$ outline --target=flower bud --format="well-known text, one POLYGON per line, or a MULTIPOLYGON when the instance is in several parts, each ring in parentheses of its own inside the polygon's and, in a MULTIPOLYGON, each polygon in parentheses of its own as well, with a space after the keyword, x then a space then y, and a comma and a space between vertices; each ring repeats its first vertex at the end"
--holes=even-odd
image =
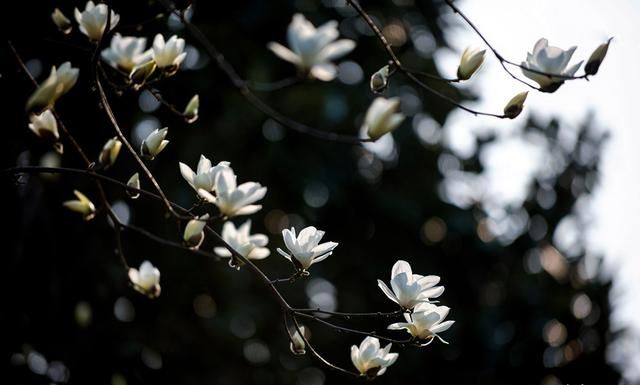
POLYGON ((169 131, 167 127, 161 129, 157 129, 150 133, 147 137, 142 143, 141 148, 141 155, 147 159, 152 160, 165 148, 169 141, 164 139, 169 131))
POLYGON ((59 135, 57 121, 51 110, 48 109, 40 114, 31 114, 30 119, 29 128, 38 136, 46 141, 50 142, 58 154, 63 154, 63 146, 59 139, 59 135))
POLYGON ((600 45, 595 49, 589 58, 584 68, 585 74, 590 75, 594 75, 598 72, 599 68, 607 53, 609 45, 612 39, 611 37, 607 42, 600 45))
POLYGON ((26 107, 26 111, 40 111, 52 107, 58 98, 70 90, 76 83, 79 73, 79 69, 71 67, 70 62, 65 62, 57 68, 52 67, 49 77, 42 82, 30 97, 27 102, 26 107))
POLYGON ((122 143, 117 137, 112 137, 114 138, 109 139, 103 147, 98 159, 99 163, 106 169, 112 166, 115 162, 121 149, 122 143))
POLYGON ((460 63, 457 71, 457 75, 458 79, 462 80, 466 80, 470 78, 478 69, 484 60, 484 55, 486 50, 474 49, 467 47, 464 51, 461 57, 460 63))
POLYGON ((306 354, 306 346, 305 339, 309 340, 310 336, 308 329, 304 326, 300 326, 299 328, 305 338, 303 338, 296 327, 292 327, 289 333, 290 337, 290 349, 293 354, 298 355, 302 355, 306 354))
POLYGON ((198 249, 202 243, 205 237, 203 229, 206 225, 209 218, 209 214, 205 214, 195 219, 190 220, 187 224, 184 231, 183 238, 184 242, 192 249, 198 249))
POLYGON ((160 280, 160 271, 156 268, 148 261, 145 261, 141 264, 139 269, 129 268, 128 275, 131 282, 135 290, 151 298, 155 298, 160 295, 161 289, 159 282, 160 280))
MULTIPOLYGON (((136 173, 131 176, 127 182, 127 186, 130 187, 134 188, 139 190, 141 185, 140 184, 139 175, 140 174, 136 173)), ((130 198, 133 199, 137 199, 140 195, 139 191, 131 190, 127 189, 126 191, 130 198)))
POLYGON ((528 91, 522 92, 516 95, 508 102, 503 111, 505 116, 511 119, 515 118, 523 111, 524 103, 528 95, 528 91))
POLYGON ((72 30, 72 26, 71 22, 62 12, 59 8, 55 8, 52 14, 51 13, 51 18, 54 23, 61 33, 65 34, 69 34, 72 30))
POLYGON ((366 126, 367 134, 374 142, 382 136, 396 129, 401 124, 405 117, 402 113, 399 112, 400 106, 400 101, 398 97, 394 98, 386 99, 382 97, 378 97, 373 102, 367 111, 364 124, 366 126))
POLYGON ((132 84, 134 89, 138 90, 155 71, 156 69, 156 63, 153 61, 148 61, 137 66, 133 69, 129 75, 132 84))
POLYGON ((83 215, 83 219, 87 221, 92 219, 95 215, 96 210, 94 205, 84 194, 77 190, 74 190, 74 194, 78 199, 63 202, 63 206, 71 210, 79 213, 83 215))
POLYGON ((375 93, 380 93, 384 91, 388 87, 389 81, 389 67, 390 66, 386 65, 373 74, 370 79, 370 89, 375 93))
POLYGON ((200 102, 199 101, 199 94, 195 94, 190 100, 184 110, 183 115, 188 123, 193 123, 198 119, 199 107, 200 102))

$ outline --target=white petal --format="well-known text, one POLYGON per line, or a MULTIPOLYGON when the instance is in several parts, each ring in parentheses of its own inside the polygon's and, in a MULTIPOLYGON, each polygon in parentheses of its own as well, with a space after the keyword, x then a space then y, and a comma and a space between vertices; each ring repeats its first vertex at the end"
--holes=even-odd
POLYGON ((389 299, 398 304, 400 303, 395 295, 388 287, 384 282, 378 279, 378 286, 389 299))
POLYGON ((332 61, 347 54, 353 50, 356 45, 354 41, 345 39, 343 39, 332 43, 323 48, 321 52, 317 55, 316 60, 319 62, 325 62, 332 61))
POLYGON ((276 42, 270 42, 267 46, 272 52, 282 59, 298 66, 302 63, 301 62, 300 57, 290 50, 284 46, 276 42))
POLYGON ((452 320, 448 320, 434 326, 430 329, 432 333, 436 334, 447 330, 456 322, 452 320))
POLYGON ((191 168, 187 165, 181 162, 179 162, 179 166, 181 174, 186 181, 191 185, 193 186, 194 182, 194 178, 195 174, 191 168))
POLYGON ((330 63, 323 63, 319 64, 313 65, 310 71, 311 75, 315 78, 322 81, 330 81, 334 79, 337 75, 337 68, 334 64, 330 63))

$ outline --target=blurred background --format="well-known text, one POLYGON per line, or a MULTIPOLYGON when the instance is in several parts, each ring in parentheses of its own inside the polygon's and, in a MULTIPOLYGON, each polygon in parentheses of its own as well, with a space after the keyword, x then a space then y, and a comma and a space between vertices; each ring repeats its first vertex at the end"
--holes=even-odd
MULTIPOLYGON (((185 37, 188 55, 179 74, 157 85, 167 99, 181 109, 196 92, 201 96, 200 120, 189 126, 145 92, 109 93, 117 118, 135 146, 153 129, 168 126, 170 144, 150 166, 171 200, 188 207, 195 202, 194 192, 180 176, 178 161, 195 167, 201 153, 215 162, 229 160, 240 181, 258 181, 269 188, 261 211, 252 216, 252 231, 269 235, 272 256, 256 263, 272 278, 289 276, 291 267, 274 249, 282 246, 281 229, 313 225, 327 232, 325 239, 341 243, 330 258, 312 268, 312 276, 281 288, 291 304, 343 311, 391 311, 395 308, 376 286, 376 279, 387 280, 396 259, 408 260, 416 273, 440 275, 446 288, 440 302, 452 308, 449 318, 457 321, 443 336, 450 345, 434 343, 426 349, 394 348, 401 356, 378 383, 495 384, 640 383, 640 306, 633 294, 639 270, 631 230, 638 228, 637 132, 631 118, 637 79, 625 71, 638 55, 630 38, 640 32, 631 22, 640 12, 631 0, 607 7, 596 1, 538 2, 532 5, 493 0, 457 3, 506 57, 519 62, 540 36, 563 48, 579 44, 574 60, 586 59, 593 49, 612 35, 616 37, 599 74, 589 82, 569 82, 552 95, 531 92, 523 115, 511 122, 468 115, 395 75, 384 97, 399 96, 407 119, 398 130, 373 145, 357 146, 324 141, 283 128, 248 104, 175 18, 157 17, 164 9, 154 2, 111 2, 121 18, 117 33, 153 38, 156 33, 185 37)), ((329 370, 311 357, 291 354, 278 304, 251 272, 231 270, 225 263, 153 243, 137 234, 123 233, 124 250, 132 267, 147 259, 161 269, 162 296, 152 301, 131 289, 117 254, 113 230, 103 215, 87 223, 60 205, 77 189, 97 198, 93 181, 67 175, 25 175, 16 180, 5 173, 1 181, 7 202, 2 292, 0 362, 1 383, 16 384, 305 384, 357 383, 353 379, 329 370)), ((339 62, 340 77, 329 83, 309 81, 258 96, 289 117, 327 131, 358 135, 364 113, 374 97, 368 86, 369 76, 387 63, 387 57, 365 23, 341 0, 249 1, 236 2, 196 2, 190 16, 245 79, 267 83, 295 75, 295 69, 265 48, 268 41, 286 42, 286 29, 294 13, 301 12, 316 25, 338 19, 342 36, 357 41, 357 48, 339 62)), ((104 143, 114 135, 98 105, 90 74, 91 45, 76 31, 68 38, 58 33, 48 15, 57 6, 71 19, 78 1, 26 1, 7 4, 15 26, 5 32, 39 82, 46 77, 51 66, 69 60, 81 70, 78 85, 56 104, 63 121, 95 159, 104 143)), ((452 77, 464 46, 482 43, 442 1, 393 0, 364 2, 407 67, 452 77)), ((2 106, 7 132, 2 167, 43 164, 82 168, 81 160, 67 141, 62 159, 27 129, 28 115, 22 111, 33 88, 3 41, 0 84, 7 97, 2 106)), ((513 95, 525 90, 503 72, 489 55, 481 71, 458 89, 435 81, 432 86, 463 103, 497 113, 513 95)), ((132 202, 120 188, 108 186, 109 197, 121 219, 173 240, 181 238, 158 202, 141 199, 132 202)), ((308 322, 316 348, 339 365, 350 367, 349 347, 362 339, 308 322)), ((136 166, 124 150, 108 175, 126 182, 136 166)), ((386 328, 387 320, 348 321, 366 330, 386 328)), ((202 248, 217 246, 208 238, 202 248)))

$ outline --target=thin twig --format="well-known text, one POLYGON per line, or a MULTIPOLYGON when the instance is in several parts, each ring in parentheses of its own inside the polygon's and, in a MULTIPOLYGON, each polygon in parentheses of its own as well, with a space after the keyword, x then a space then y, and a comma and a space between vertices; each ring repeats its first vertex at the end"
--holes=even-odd
POLYGON ((508 117, 506 115, 490 113, 475 110, 464 105, 447 96, 418 79, 414 73, 405 67, 395 53, 380 29, 375 23, 371 17, 362 7, 357 1, 353 0, 345 0, 360 16, 374 33, 377 38, 382 44, 389 57, 398 70, 420 87, 430 93, 469 113, 476 115, 488 116, 503 119, 508 117))
POLYGON ((168 12, 175 14, 187 28, 192 35, 202 46, 205 50, 207 54, 216 64, 221 71, 225 74, 232 84, 248 102, 263 113, 271 118, 285 127, 301 133, 325 140, 329 141, 353 144, 359 144, 372 141, 368 138, 363 138, 353 135, 347 135, 324 131, 299 122, 281 113, 276 110, 253 93, 249 86, 249 82, 242 78, 224 56, 203 33, 199 28, 185 18, 184 14, 180 10, 176 9, 174 4, 166 0, 158 0, 168 12))

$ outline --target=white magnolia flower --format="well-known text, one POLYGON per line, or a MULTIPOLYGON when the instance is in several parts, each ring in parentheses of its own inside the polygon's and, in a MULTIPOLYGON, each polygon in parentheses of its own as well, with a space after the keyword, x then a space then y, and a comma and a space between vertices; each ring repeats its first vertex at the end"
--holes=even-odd
POLYGON ((483 62, 486 49, 474 49, 467 47, 464 51, 461 57, 460 63, 457 71, 457 75, 458 79, 463 80, 467 80, 476 72, 483 62))
POLYGON ((405 117, 402 113, 399 112, 400 103, 400 99, 396 97, 388 99, 381 97, 377 97, 373 102, 367 111, 363 125, 366 129, 368 136, 375 141, 384 135, 394 130, 401 124, 405 117))
POLYGON ((158 67, 167 73, 172 74, 176 72, 187 54, 184 50, 185 44, 185 40, 174 35, 165 42, 164 38, 161 34, 157 34, 154 39, 153 44, 153 59, 156 63, 158 67))
MULTIPOLYGON (((248 220, 237 228, 231 221, 227 221, 223 226, 221 235, 224 241, 245 258, 257 260, 267 258, 270 254, 270 250, 265 247, 268 243, 268 237, 263 234, 250 234, 251 224, 251 220, 248 220)), ((232 257, 232 253, 225 247, 215 247, 214 251, 218 256, 226 258, 232 257)))
POLYGON ((405 309, 412 309, 417 305, 424 302, 429 302, 431 298, 438 298, 444 291, 444 286, 434 286, 440 281, 440 277, 434 275, 424 276, 412 273, 411 267, 406 261, 398 260, 392 267, 390 286, 391 284, 391 289, 382 281, 378 279, 378 285, 387 297, 405 309))
MULTIPOLYGON (((80 31, 87 36, 93 41, 99 41, 104 33, 107 21, 107 15, 108 7, 106 4, 102 3, 95 5, 93 1, 88 1, 85 6, 85 10, 81 12, 75 7, 74 12, 75 18, 78 23, 80 31)), ((109 30, 111 30, 118 24, 120 16, 111 9, 110 25, 109 30)))
POLYGON ((51 19, 59 30, 60 31, 65 34, 69 34, 72 29, 72 25, 70 20, 64 14, 59 8, 55 8, 51 15, 51 19))
POLYGON ((216 166, 212 166, 211 161, 202 154, 198 163, 196 173, 190 167, 183 163, 179 162, 180 171, 183 177, 191 186, 196 192, 201 189, 211 192, 215 190, 215 182, 217 174, 224 168, 229 168, 230 163, 226 161, 219 162, 216 166))
POLYGON ((395 362, 398 357, 398 353, 389 353, 392 345, 390 342, 385 348, 380 349, 380 343, 378 338, 368 336, 361 342, 360 346, 352 345, 351 350, 351 361, 361 374, 365 375, 372 378, 384 374, 387 368, 395 362))
POLYGON ((122 142, 117 137, 113 137, 106 142, 101 151, 98 158, 99 163, 102 164, 105 169, 113 165, 117 159, 122 146, 122 142))
POLYGON ((450 308, 446 306, 438 306, 427 303, 421 303, 415 307, 414 311, 410 314, 404 313, 404 317, 407 322, 400 322, 389 325, 387 329, 394 330, 406 330, 414 337, 424 340, 428 340, 429 344, 435 336, 444 343, 448 343, 437 334, 449 329, 455 321, 450 320, 444 321, 449 312, 450 308))
POLYGON ((34 133, 40 137, 45 138, 50 138, 55 141, 59 140, 59 133, 58 128, 57 121, 52 111, 48 109, 40 114, 30 114, 30 120, 29 127, 34 133))
POLYGON ((84 194, 77 190, 74 190, 74 194, 78 199, 63 202, 63 206, 71 210, 79 213, 83 215, 83 219, 88 221, 92 219, 95 215, 95 206, 84 194))
POLYGON ((525 76, 533 80, 539 84, 541 91, 548 92, 553 92, 563 84, 565 79, 562 77, 555 77, 550 75, 573 76, 580 67, 582 63, 582 61, 568 68, 567 67, 573 54, 577 47, 574 46, 566 50, 553 46, 549 46, 547 39, 542 38, 536 42, 532 53, 527 53, 527 60, 520 63, 524 67, 522 71, 525 76), (542 74, 530 71, 528 69, 546 73, 542 74))
POLYGON ((302 229, 297 237, 295 228, 288 229, 284 229, 282 233, 285 244, 291 255, 279 248, 277 250, 280 254, 292 262, 298 270, 306 271, 313 264, 322 261, 331 255, 334 248, 339 244, 335 242, 327 242, 318 244, 326 232, 319 230, 311 226, 302 229))
POLYGON ((168 128, 166 127, 161 129, 156 129, 149 134, 143 141, 141 145, 141 154, 146 158, 152 160, 165 148, 169 141, 164 139, 168 132, 168 128))
POLYGON ((40 110, 52 106, 60 96, 66 93, 76 84, 79 74, 79 69, 72 67, 70 62, 64 62, 58 67, 53 66, 47 79, 42 83, 38 87, 30 97, 26 106, 26 110, 40 110))
POLYGON ((140 38, 132 36, 121 36, 118 32, 111 38, 110 46, 102 51, 100 56, 111 66, 124 72, 128 75, 133 69, 141 64, 151 60, 151 50, 145 51, 146 45, 146 38, 140 38))
POLYGON ((156 268, 148 261, 144 261, 140 266, 139 270, 134 268, 129 268, 128 274, 130 281, 133 285, 134 289, 152 298, 154 298, 160 295, 161 289, 159 282, 160 280, 160 271, 156 268))
POLYGON ((207 201, 216 205, 221 213, 229 217, 252 214, 260 210, 263 206, 252 204, 266 196, 267 188, 255 182, 246 182, 238 186, 236 184, 236 176, 230 167, 224 167, 216 174, 214 186, 216 194, 215 196, 203 189, 198 189, 198 194, 207 201))
POLYGON ((295 14, 288 27, 287 36, 289 48, 275 42, 268 43, 268 48, 283 60, 290 62, 297 66, 300 71, 307 73, 316 78, 323 81, 329 81, 334 79, 337 73, 337 68, 331 61, 347 54, 355 48, 355 41, 345 39, 334 41, 339 37, 338 23, 332 20, 317 28, 301 14, 295 14))
POLYGON ((209 218, 209 214, 205 214, 195 219, 190 220, 185 227, 183 235, 183 239, 188 246, 194 249, 199 248, 203 241, 205 237, 204 232, 204 228, 206 225, 209 218))

